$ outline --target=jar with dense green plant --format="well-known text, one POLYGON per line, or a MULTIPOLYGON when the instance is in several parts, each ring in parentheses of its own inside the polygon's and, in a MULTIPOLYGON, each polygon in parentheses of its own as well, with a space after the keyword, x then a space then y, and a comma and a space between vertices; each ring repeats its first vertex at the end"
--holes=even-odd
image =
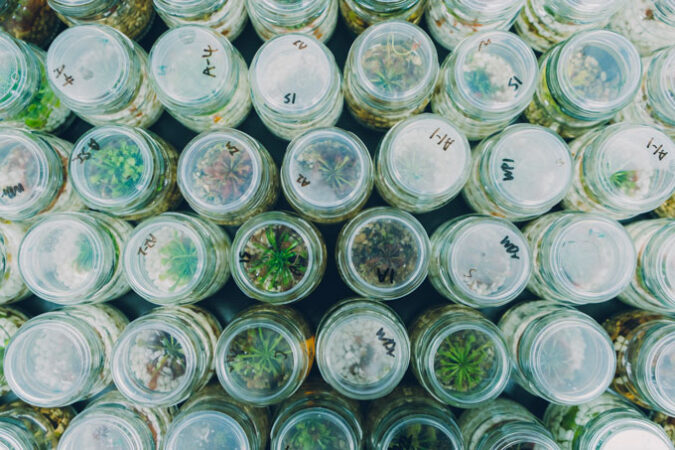
POLYGON ((0 28, 18 39, 41 47, 46 48, 59 29, 60 21, 54 12, 48 5, 46 0, 5 0, 0 3, 0 28))
POLYGON ((24 282, 19 270, 18 259, 19 246, 29 226, 24 222, 8 222, 0 219, 0 304, 5 304, 15 302, 26 298, 30 293, 30 291, 24 282))
POLYGON ((374 24, 394 19, 407 21, 418 25, 424 13, 426 0, 339 0, 340 11, 348 27, 355 33, 362 33, 365 29, 374 24))
POLYGON ((246 7, 252 24, 259 37, 264 41, 279 35, 291 33, 300 33, 311 36, 322 42, 327 41, 332 35, 336 26, 338 16, 336 0, 246 0, 246 7))
POLYGON ((55 450, 62 435, 77 413, 75 409, 69 406, 60 408, 47 408, 32 406, 20 401, 13 401, 0 406, 0 444, 5 448, 13 450, 55 450))
POLYGON ((153 0, 154 8, 169 28, 185 25, 199 25, 208 27, 232 41, 238 37, 247 23, 248 15, 245 8, 245 0, 192 0, 188 1, 178 0, 153 0))

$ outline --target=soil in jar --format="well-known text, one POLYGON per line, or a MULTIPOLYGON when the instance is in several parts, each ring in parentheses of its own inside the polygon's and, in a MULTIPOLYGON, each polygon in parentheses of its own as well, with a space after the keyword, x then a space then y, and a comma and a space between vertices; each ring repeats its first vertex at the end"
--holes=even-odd
POLYGON ((157 330, 150 330, 139 334, 130 352, 131 370, 138 382, 151 391, 162 392, 171 392, 179 386, 186 373, 186 360, 185 351, 181 343, 173 336, 165 331, 157 330))
POLYGON ((241 199, 249 188, 253 180, 253 163, 249 151, 233 151, 230 147, 230 142, 213 145, 200 157, 192 174, 192 181, 196 196, 211 204, 222 205, 227 205, 241 199))
POLYGON ((486 334, 472 330, 462 330, 446 336, 440 345, 434 357, 434 372, 438 381, 446 390, 465 393, 481 388, 492 375, 496 357, 494 345, 486 334))

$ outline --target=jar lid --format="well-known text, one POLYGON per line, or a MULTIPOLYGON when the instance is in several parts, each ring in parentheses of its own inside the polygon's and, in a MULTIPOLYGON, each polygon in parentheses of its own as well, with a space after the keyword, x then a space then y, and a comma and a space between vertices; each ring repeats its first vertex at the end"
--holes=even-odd
POLYGON ((302 448, 309 442, 316 443, 316 437, 320 437, 326 448, 335 448, 356 449, 360 447, 360 441, 346 420, 333 411, 319 407, 308 407, 293 415, 281 425, 277 434, 272 438, 271 450, 280 450, 302 448))
POLYGON ((41 212, 48 207, 55 197, 64 182, 63 167, 60 157, 52 147, 44 140, 36 135, 21 130, 6 128, 0 128, 0 217, 10 220, 26 220, 41 212))
POLYGON ((69 424, 59 441, 59 448, 63 450, 93 449, 102 450, 142 450, 152 448, 156 445, 151 431, 147 423, 128 409, 116 407, 92 407, 91 409, 83 411, 69 424))
POLYGON ((675 305, 675 221, 664 219, 659 220, 662 225, 649 239, 640 256, 643 259, 641 263, 642 269, 638 274, 648 291, 666 305, 671 308, 675 305))
POLYGON ((440 418, 424 414, 409 414, 394 424, 389 430, 384 433, 381 443, 377 443, 377 449, 406 449, 429 448, 440 450, 450 450, 463 448, 463 443, 460 432, 456 425, 451 419, 443 421, 440 418))
POLYGON ((560 16, 563 19, 567 19, 571 21, 579 21, 582 23, 601 23, 615 13, 623 4, 622 0, 557 0, 546 5, 550 10, 549 14, 560 16))
POLYGON ((5 450, 34 450, 39 448, 38 442, 36 442, 31 432, 14 423, 7 420, 0 420, 0 449, 5 450))
MULTIPOLYGON (((671 47, 656 53, 649 64, 645 81, 649 100, 649 106, 654 109, 658 118, 671 125, 675 125, 675 98, 672 94, 675 90, 675 48, 671 47)), ((670 0, 672 11, 672 20, 674 26, 675 24, 675 0, 670 0)))
POLYGON ((92 129, 80 137, 73 149, 69 166, 71 180, 74 188, 89 208, 107 211, 112 211, 127 207, 130 203, 140 201, 152 194, 151 186, 155 175, 155 150, 149 143, 147 135, 142 130, 120 126, 100 126, 92 129))
POLYGON ((167 450, 181 450, 193 448, 197 442, 201 448, 224 449, 250 449, 251 445, 245 431, 235 418, 222 412, 207 410, 202 410, 183 415, 173 421, 168 431, 164 447, 167 450))
MULTIPOLYGON (((32 97, 37 89, 37 83, 38 77, 33 77, 28 74, 33 67, 24 52, 31 51, 29 48, 23 48, 20 43, 7 33, 1 32, 0 37, 0 84, 0 117, 13 115, 14 111, 18 110, 21 106, 17 104, 17 99, 28 100, 24 98, 28 91, 32 97)), ((41 69, 36 65, 33 69, 41 69)))
POLYGON ((672 450, 673 445, 664 431, 660 426, 636 413, 617 410, 606 412, 587 424, 580 439, 584 442, 586 448, 590 450, 627 450, 639 448, 654 450, 672 450))
POLYGON ((641 367, 635 370, 645 373, 646 388, 656 404, 657 408, 671 416, 675 416, 675 322, 669 321, 655 334, 646 338, 643 347, 647 354, 638 363, 641 367))
POLYGON ((89 296, 97 291, 111 279, 118 263, 118 256, 115 250, 117 245, 109 234, 95 217, 84 213, 56 213, 47 216, 32 226, 25 235, 20 247, 18 257, 21 274, 28 288, 41 298, 60 304, 76 304, 88 300, 89 296))

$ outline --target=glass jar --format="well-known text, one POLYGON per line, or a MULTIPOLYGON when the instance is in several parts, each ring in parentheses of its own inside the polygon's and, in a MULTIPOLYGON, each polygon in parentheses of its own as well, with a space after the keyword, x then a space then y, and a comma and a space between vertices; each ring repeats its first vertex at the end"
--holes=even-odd
POLYGON ((59 30, 60 21, 54 12, 48 5, 46 0, 3 0, 0 4, 0 28, 18 39, 42 47, 46 47, 59 30))
POLYGON ((511 368, 508 351, 500 330, 489 320, 478 311, 462 306, 448 305, 431 308, 426 311, 415 320, 410 328, 410 336, 412 352, 412 370, 419 383, 437 400, 455 407, 464 408, 476 407, 498 397, 504 389, 509 379, 511 368))
POLYGON ((101 449, 130 450, 141 450, 162 449, 165 436, 173 415, 173 410, 166 408, 148 408, 136 405, 128 400, 117 391, 111 391, 89 404, 81 413, 77 415, 60 439, 58 450, 101 449))
POLYGON ((206 385, 213 374, 213 359, 216 342, 222 329, 215 316, 203 309, 193 306, 168 306, 155 309, 130 323, 116 342, 112 355, 112 376, 118 390, 129 400, 140 405, 151 407, 176 405, 206 385))
POLYGON ((293 139, 286 150, 281 169, 281 185, 287 200, 297 213, 309 220, 321 223, 334 223, 346 220, 357 214, 368 200, 372 191, 374 175, 373 163, 368 149, 356 134, 337 128, 321 128, 307 131, 293 139))
POLYGON ((308 375, 313 363, 315 350, 314 334, 306 320, 296 311, 288 307, 278 306, 258 305, 250 308, 236 315, 220 336, 216 350, 215 361, 218 378, 225 391, 238 401, 256 406, 263 406, 277 403, 289 397, 298 390, 308 375))
POLYGON ((499 326, 506 340, 512 360, 515 366, 515 379, 524 389, 552 403, 568 405, 577 405, 597 398, 609 387, 616 367, 616 359, 610 338, 600 325, 589 316, 569 306, 560 305, 549 301, 539 300, 522 303, 509 309, 499 321, 499 326))
POLYGON ((635 0, 628 2, 624 2, 623 7, 610 19, 609 28, 625 36, 631 40, 643 56, 648 56, 660 49, 671 44, 675 41, 675 2, 671 0, 635 0))
POLYGON ((612 384, 612 389, 639 406, 675 416, 675 372, 673 365, 675 358, 675 321, 669 317, 646 311, 633 310, 610 317, 603 324, 613 342, 617 355, 617 364, 616 375, 612 384))
POLYGON ((464 411, 459 418, 459 424, 464 440, 466 450, 493 450, 525 448, 530 448, 540 450, 560 450, 549 431, 545 429, 535 416, 524 407, 513 401, 504 398, 500 398, 476 408, 464 411))
POLYGON ((300 33, 311 36, 322 42, 328 40, 332 35, 337 23, 337 0, 246 0, 246 7, 252 24, 259 37, 264 41, 268 40, 278 35, 289 33, 300 33))
POLYGON ((111 383, 110 358, 114 342, 118 339, 129 320, 118 310, 108 305, 79 305, 41 314, 27 321, 11 339, 5 351, 4 364, 4 374, 11 390, 22 400, 30 404, 47 408, 65 406, 92 397, 107 387, 111 383))
POLYGON ((571 155, 568 145, 554 131, 535 125, 517 124, 509 127, 499 134, 490 137, 480 143, 474 150, 474 160, 469 179, 463 190, 464 199, 478 213, 505 218, 514 222, 528 221, 548 212, 551 208, 561 201, 571 186, 573 172, 571 155))
POLYGON ((25 221, 41 214, 64 211, 74 211, 83 209, 84 205, 68 180, 67 164, 72 150, 72 144, 68 142, 52 136, 4 127, 0 127, 0 218, 15 221, 25 221))
POLYGON ((426 113, 414 116, 397 124, 387 132, 380 144, 375 158, 377 166, 375 182, 380 194, 390 205, 415 213, 429 212, 447 204, 457 195, 468 178, 471 164, 471 152, 469 144, 464 134, 456 129, 451 122, 440 116, 426 113))
POLYGON ((3 81, 0 85, 0 124, 37 130, 47 132, 53 132, 66 128, 72 118, 71 112, 54 93, 47 80, 47 72, 45 64, 46 53, 39 49, 15 38, 4 32, 0 31, 0 77, 3 81))
POLYGON ((408 367, 410 359, 410 341, 404 325, 395 311, 382 303, 365 299, 350 299, 338 303, 325 314, 317 330, 317 365, 324 380, 343 395, 359 400, 368 400, 382 397, 392 392, 402 379, 408 367))
POLYGON ((131 39, 138 40, 144 36, 151 26, 154 18, 154 12, 152 0, 47 0, 48 4, 65 24, 69 26, 95 24, 108 26, 117 29, 131 39))
POLYGON ((611 17, 625 2, 621 0, 527 0, 524 6, 520 11, 515 23, 515 29, 522 38, 532 47, 536 50, 543 53, 556 44, 568 38, 576 33, 595 28, 599 29, 604 27, 609 21, 611 17))
POLYGON ((636 308, 660 313, 675 314, 675 220, 663 219, 654 219, 635 222, 627 225, 626 229, 632 238, 637 252, 637 266, 630 284, 619 296, 620 300, 636 308))
POLYGON ((343 397, 321 383, 312 382, 307 384, 297 393, 280 406, 271 430, 271 450, 305 450, 314 446, 318 442, 323 443, 326 449, 360 449, 363 445, 363 432, 359 404, 355 401, 343 397))
POLYGON ((250 112, 251 106, 247 66, 239 51, 223 36, 208 27, 194 25, 186 25, 168 30, 156 40, 150 52, 148 68, 151 82, 158 97, 171 115, 185 126, 196 132, 221 129, 240 125, 250 112))
POLYGON ((351 47, 344 68, 344 77, 343 88, 348 108, 359 123, 376 130, 386 130, 398 122, 423 111, 429 102, 439 73, 438 57, 435 46, 427 34, 420 28, 408 22, 393 20, 374 25, 355 39, 351 47))
POLYGON ((664 218, 671 218, 671 219, 675 218, 675 192, 673 195, 654 211, 657 216, 664 218))
POLYGON ((244 0, 220 0, 216 1, 206 0, 153 0, 154 8, 169 28, 185 25, 198 25, 208 27, 232 41, 238 37, 247 23, 247 14, 244 0))
MULTIPOLYGON (((5 352, 10 340, 28 318, 24 313, 13 308, 0 307, 0 355, 4 355, 5 352)), ((0 365, 0 395, 6 395, 10 390, 5 378, 2 365, 0 365)))
POLYGON ((426 278, 429 265, 430 242, 426 231, 420 222, 411 214, 394 208, 384 207, 374 207, 361 212, 343 227, 337 239, 336 256, 338 271, 342 279, 352 290, 365 297, 387 300, 400 298, 416 290, 426 278))
MULTIPOLYGON (((525 116, 529 122, 551 128, 565 138, 575 138, 595 128, 600 127, 633 101, 640 86, 642 67, 639 55, 633 44, 621 35, 605 30, 594 30, 577 33, 567 40, 555 46, 540 58, 539 78, 533 100, 525 110, 525 116)), ((603 9, 607 9, 607 0, 596 0, 603 9)))
POLYGON ((425 4, 425 0, 339 0, 340 10, 346 24, 353 32, 358 34, 362 32, 371 25, 390 20, 396 19, 410 22, 415 24, 419 23, 424 12, 425 4))
POLYGON ((442 65, 440 79, 431 101, 432 110, 450 121, 471 140, 483 139, 503 129, 516 119, 532 100, 536 86, 538 73, 537 60, 531 48, 515 34, 498 30, 478 33, 465 38, 446 59, 442 65))
POLYGON ((3 404, 0 408, 0 447, 12 450, 51 450, 56 449, 60 438, 64 431, 69 425, 76 413, 75 409, 71 407, 57 408, 44 408, 34 407, 19 401, 3 404))
POLYGON ((423 450, 427 449, 442 450, 451 450, 463 448, 462 436, 450 408, 432 399, 419 387, 399 387, 389 395, 375 401, 370 405, 366 424, 368 431, 368 448, 375 450, 401 449, 410 450, 423 450))
POLYGON ((470 215, 455 218, 441 225, 432 235, 429 275, 429 280, 438 292, 449 300, 476 308, 496 307, 509 303, 524 291, 530 278, 532 267, 528 243, 518 229, 507 220, 488 216, 470 215))
POLYGON ((343 99, 339 69, 330 50, 315 38, 296 33, 275 37, 261 46, 251 62, 250 76, 251 94, 253 105, 260 119, 271 132, 282 139, 290 140, 308 129, 334 126, 341 114, 343 106, 343 99))
POLYGON ((182 407, 178 415, 173 419, 166 438, 164 450, 184 450, 188 448, 215 449, 232 449, 265 450, 269 433, 269 420, 268 411, 263 408, 256 408, 236 401, 224 393, 220 386, 210 385, 192 396, 182 407))
POLYGON ((94 125, 114 124, 134 126, 146 128, 154 124, 162 113, 162 106, 151 86, 146 69, 147 55, 141 47, 115 29, 101 25, 83 25, 68 29, 59 34, 50 47, 47 56, 47 66, 50 85, 61 101, 85 120, 94 125))
POLYGON ((124 249, 123 262, 126 278, 134 291, 149 302, 161 305, 172 305, 198 302, 216 293, 229 279, 229 261, 230 239, 222 228, 202 218, 189 214, 168 212, 145 220, 135 228, 124 249))
POLYGON ((673 443, 675 441, 675 417, 671 417, 665 414, 658 412, 651 411, 653 412, 650 415, 650 419, 662 427, 673 443))
POLYGON ((18 261, 18 254, 20 243, 28 228, 27 223, 17 222, 8 222, 0 219, 0 305, 19 301, 30 295, 30 291, 24 282, 19 270, 18 261))
POLYGON ((664 202, 675 190, 675 158, 667 154, 675 154, 675 144, 664 134, 651 126, 623 123, 608 126, 588 133, 572 142, 570 147, 575 158, 574 177, 572 186, 562 204, 567 210, 579 210, 598 213, 618 220, 627 219, 654 209, 664 202))
POLYGON ((640 412, 614 410, 606 413, 588 423, 582 434, 575 441, 575 449, 594 450, 610 449, 616 446, 627 448, 643 448, 653 450, 673 450, 673 444, 660 426, 644 418, 640 412))
POLYGON ((534 264, 532 277, 528 286, 531 291, 542 298, 554 301, 579 305, 604 302, 613 298, 622 292, 630 282, 636 267, 636 252, 630 236, 622 225, 614 220, 596 214, 576 212, 558 212, 545 215, 524 227, 523 233, 530 245, 534 264))
POLYGON ((273 207, 279 195, 279 179, 276 165, 270 154, 261 143, 249 135, 234 129, 227 129, 220 131, 202 133, 189 142, 182 152, 178 162, 178 186, 189 205, 198 213, 216 223, 226 225, 240 225, 248 219, 273 207))
POLYGON ((176 206, 181 199, 176 180, 176 169, 178 154, 172 146, 153 133, 142 129, 122 126, 103 126, 94 128, 83 134, 74 145, 69 165, 70 178, 74 189, 80 196, 87 207, 104 212, 126 220, 137 220, 164 212, 176 206))
POLYGON ((525 0, 429 0, 426 5, 426 23, 430 33, 437 42, 449 50, 453 50, 463 39, 480 31, 499 30, 508 30, 513 23, 525 0))
POLYGON ((132 233, 132 227, 127 222, 99 213, 67 213, 51 214, 38 221, 30 227, 20 245, 18 257, 18 263, 21 275, 28 288, 37 296, 48 301, 62 305, 71 305, 106 302, 117 298, 129 292, 129 285, 124 277, 120 252, 132 233))
POLYGON ((249 297, 272 304, 286 304, 305 298, 315 290, 322 280, 326 266, 327 254, 322 235, 314 225, 292 214, 278 211, 273 211, 260 214, 248 220, 240 227, 235 236, 230 254, 230 262, 233 278, 239 288, 249 297))

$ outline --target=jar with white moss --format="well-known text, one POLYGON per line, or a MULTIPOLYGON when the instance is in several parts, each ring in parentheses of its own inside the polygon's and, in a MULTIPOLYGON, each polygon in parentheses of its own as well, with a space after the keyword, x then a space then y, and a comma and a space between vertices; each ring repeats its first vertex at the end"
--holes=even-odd
POLYGON ((426 0, 339 0, 340 10, 346 24, 353 32, 358 34, 364 31, 365 29, 374 24, 394 19, 407 21, 415 24, 419 23, 424 13, 426 0))
POLYGON ((648 56, 657 50, 670 45, 675 41, 675 0, 632 0, 623 3, 623 5, 611 19, 608 26, 612 30, 622 34, 627 37, 636 45, 642 56, 648 56))
POLYGON ((205 386, 213 375, 214 367, 213 357, 217 340, 222 330, 218 320, 206 310, 193 306, 171 306, 158 308, 130 323, 116 342, 112 356, 112 376, 118 390, 129 400, 137 404, 150 407, 168 406, 175 405, 185 400, 194 392, 205 386))
POLYGON ((243 30, 247 22, 248 15, 245 8, 245 0, 219 0, 215 1, 207 0, 153 0, 153 4, 158 14, 170 28, 186 25, 201 25, 212 29, 232 41, 238 37, 243 30))
POLYGON ((200 217, 190 214, 168 212, 141 222, 133 231, 124 249, 123 262, 126 277, 133 290, 139 295, 150 302, 161 305, 172 305, 198 302, 214 294, 228 281, 230 272, 228 259, 230 246, 230 239, 222 228, 200 217))
POLYGON ((28 228, 27 224, 20 222, 7 222, 0 219, 0 304, 5 304, 15 302, 25 298, 31 293, 20 274, 18 262, 18 254, 20 243, 28 228))
MULTIPOLYGON (((4 355, 10 340, 24 323, 29 319, 23 312, 13 308, 0 307, 0 355, 4 355)), ((6 381, 4 374, 3 368, 0 364, 0 395, 4 395, 8 393, 10 389, 6 381)))
POLYGON ((13 401, 0 406, 0 445, 7 449, 16 450, 55 450, 62 435, 78 412, 71 406, 59 408, 42 408, 32 406, 20 401, 13 401))
POLYGON ((4 373, 9 387, 21 400, 33 405, 47 408, 64 406, 90 398, 109 386, 112 380, 110 362, 113 346, 128 323, 128 319, 117 309, 107 305, 79 305, 41 314, 27 321, 11 339, 5 352, 4 373))
POLYGON ((327 41, 332 35, 335 29, 338 17, 337 0, 246 0, 246 7, 252 24, 259 37, 264 41, 271 39, 276 36, 289 33, 299 33, 313 37, 322 42, 327 41))

